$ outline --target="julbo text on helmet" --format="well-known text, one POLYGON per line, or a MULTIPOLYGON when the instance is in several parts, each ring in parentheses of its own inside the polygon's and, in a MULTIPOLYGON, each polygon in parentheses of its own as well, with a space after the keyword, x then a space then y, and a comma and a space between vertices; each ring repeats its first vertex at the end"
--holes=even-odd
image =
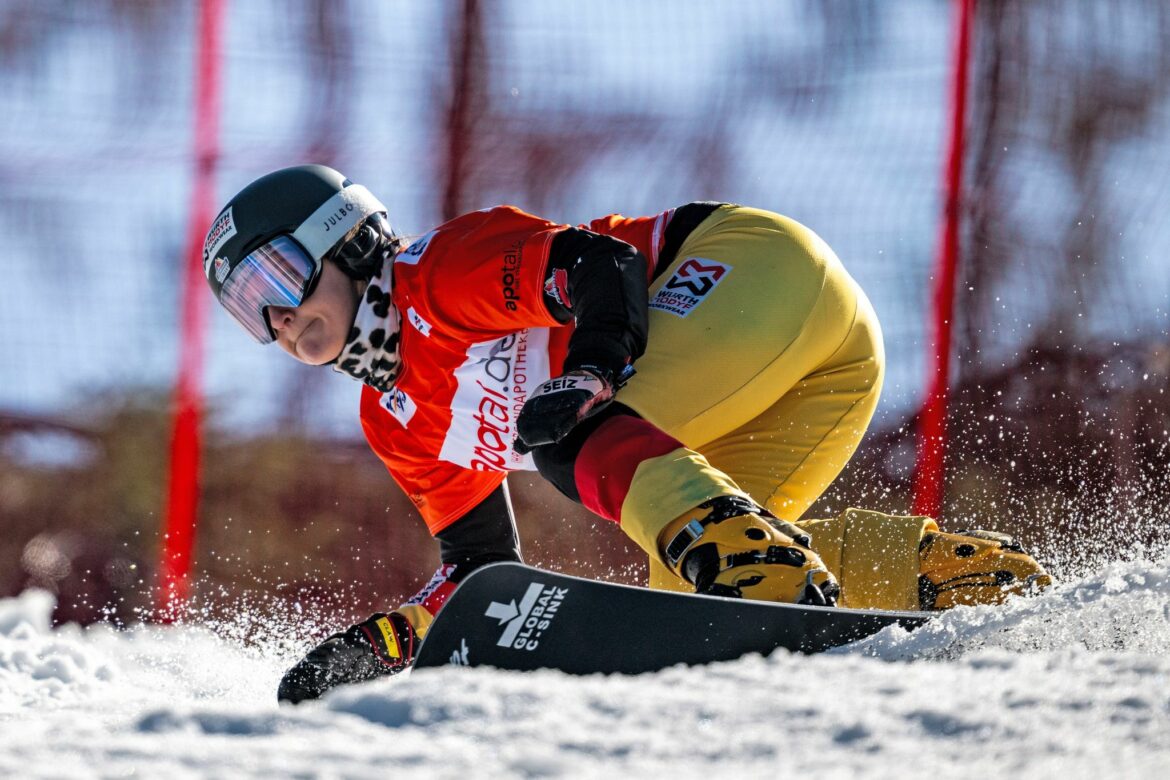
POLYGON ((386 207, 363 186, 355 184, 333 169, 320 165, 306 165, 281 169, 257 179, 232 198, 215 219, 205 239, 203 257, 205 276, 218 301, 261 344, 276 340, 265 310, 270 306, 298 307, 312 292, 320 276, 325 259, 330 259, 353 279, 369 279, 393 246, 395 238, 386 216, 386 207))

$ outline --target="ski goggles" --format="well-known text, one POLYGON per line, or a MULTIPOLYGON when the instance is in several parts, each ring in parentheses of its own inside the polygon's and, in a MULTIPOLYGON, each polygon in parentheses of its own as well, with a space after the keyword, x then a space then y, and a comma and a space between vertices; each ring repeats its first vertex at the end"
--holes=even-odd
MULTIPOLYGON (((219 289, 218 297, 221 304, 261 345, 277 340, 268 319, 267 308, 273 306, 293 308, 301 305, 313 291, 321 274, 323 260, 361 223, 374 214, 385 213, 386 207, 362 185, 350 184, 321 205, 291 234, 281 234, 254 250, 228 271, 219 289)), ((227 262, 216 257, 216 274, 219 262, 227 262)))
POLYGON ((267 307, 274 306, 293 308, 299 306, 313 290, 320 275, 322 262, 313 258, 290 236, 280 235, 250 253, 233 268, 222 284, 219 295, 220 302, 232 317, 243 326, 256 341, 265 345, 276 340, 267 315, 267 307))

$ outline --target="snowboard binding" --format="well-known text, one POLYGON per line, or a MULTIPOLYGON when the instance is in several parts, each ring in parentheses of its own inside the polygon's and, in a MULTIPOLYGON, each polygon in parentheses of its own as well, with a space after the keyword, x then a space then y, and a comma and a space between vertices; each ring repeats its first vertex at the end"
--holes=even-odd
POLYGON ((817 554, 811 549, 809 536, 794 526, 771 516, 749 499, 737 496, 725 495, 706 501, 668 525, 659 539, 662 558, 672 572, 694 585, 699 594, 810 605, 833 606, 840 588, 817 554))

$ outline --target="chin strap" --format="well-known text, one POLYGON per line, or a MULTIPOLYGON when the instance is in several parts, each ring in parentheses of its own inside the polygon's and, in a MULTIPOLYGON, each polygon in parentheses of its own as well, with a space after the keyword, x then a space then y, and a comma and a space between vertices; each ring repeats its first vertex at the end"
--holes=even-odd
POLYGON ((399 352, 400 324, 399 314, 392 302, 392 274, 393 256, 384 259, 380 269, 371 277, 359 306, 347 341, 333 365, 334 370, 362 382, 383 393, 388 392, 393 388, 401 371, 401 361, 399 352))

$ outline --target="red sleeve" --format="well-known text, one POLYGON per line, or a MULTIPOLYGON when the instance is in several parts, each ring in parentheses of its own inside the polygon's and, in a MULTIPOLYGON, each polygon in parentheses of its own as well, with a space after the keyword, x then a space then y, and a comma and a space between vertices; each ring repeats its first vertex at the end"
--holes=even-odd
POLYGON ((438 322, 454 337, 477 341, 531 327, 554 327, 559 325, 543 302, 544 281, 552 237, 566 227, 526 213, 512 206, 499 206, 488 210, 465 215, 441 227, 431 252, 424 293, 426 304, 438 322))
POLYGON ((644 256, 648 259, 648 273, 653 271, 658 262, 659 253, 665 241, 665 231, 674 212, 674 208, 654 216, 630 218, 617 213, 593 220, 586 228, 594 232, 614 237, 632 245, 644 256))

